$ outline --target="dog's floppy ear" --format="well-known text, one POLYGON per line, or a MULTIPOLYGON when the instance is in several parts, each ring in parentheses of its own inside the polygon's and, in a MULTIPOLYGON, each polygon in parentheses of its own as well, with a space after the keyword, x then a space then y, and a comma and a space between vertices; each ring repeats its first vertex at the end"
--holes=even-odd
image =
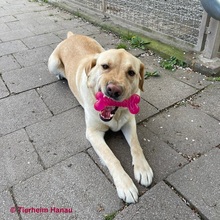
POLYGON ((139 84, 139 88, 141 91, 145 91, 143 90, 144 78, 144 65, 141 61, 140 66, 140 75, 139 84))
POLYGON ((91 70, 96 64, 97 59, 95 58, 92 59, 86 64, 85 69, 86 74, 88 77, 91 70))
POLYGON ((91 70, 96 64, 98 56, 98 54, 96 55, 93 57, 91 57, 91 58, 88 62, 85 67, 85 72, 88 77, 91 70))

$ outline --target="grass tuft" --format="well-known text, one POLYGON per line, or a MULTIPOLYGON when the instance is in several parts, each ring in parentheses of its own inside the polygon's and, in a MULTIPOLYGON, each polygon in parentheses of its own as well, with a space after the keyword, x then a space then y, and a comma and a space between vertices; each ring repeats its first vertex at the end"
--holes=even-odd
POLYGON ((139 48, 144 50, 147 49, 146 45, 151 43, 149 42, 144 41, 141 37, 137 36, 133 36, 130 41, 131 46, 134 48, 139 48))
POLYGON ((206 80, 208 81, 212 81, 217 82, 215 81, 220 82, 220 77, 207 77, 206 80))
POLYGON ((113 220, 116 216, 117 212, 114 212, 105 216, 105 220, 113 220))

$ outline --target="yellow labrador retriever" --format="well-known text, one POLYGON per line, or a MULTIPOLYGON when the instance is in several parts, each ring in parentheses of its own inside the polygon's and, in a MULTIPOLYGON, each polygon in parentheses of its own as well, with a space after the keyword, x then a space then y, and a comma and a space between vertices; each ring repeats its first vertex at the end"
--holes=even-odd
POLYGON ((85 113, 86 129, 86 136, 89 141, 100 158, 104 162, 113 178, 117 191, 119 197, 128 203, 134 203, 138 201, 138 191, 132 180, 125 171, 118 160, 112 152, 104 140, 104 135, 106 131, 110 129, 114 131, 122 130, 127 141, 130 146, 135 179, 141 184, 148 187, 152 181, 153 173, 144 155, 137 136, 135 116, 130 113, 127 108, 117 107, 106 107, 102 112, 97 112, 94 108, 95 98, 95 94, 99 91, 114 100, 118 101, 122 101, 129 98, 133 94, 138 94, 143 90, 144 76, 144 66, 141 61, 123 49, 112 49, 105 51, 98 42, 86 36, 78 35, 68 31, 67 38, 58 45, 49 58, 48 67, 50 72, 54 74, 59 78, 66 78, 71 90, 84 109, 85 113))

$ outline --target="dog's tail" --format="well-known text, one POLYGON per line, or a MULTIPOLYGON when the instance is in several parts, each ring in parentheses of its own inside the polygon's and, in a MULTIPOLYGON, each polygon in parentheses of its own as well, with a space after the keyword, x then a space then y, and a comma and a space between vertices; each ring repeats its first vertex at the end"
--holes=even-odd
POLYGON ((70 30, 67 34, 67 38, 72 37, 70 36, 74 35, 70 30))

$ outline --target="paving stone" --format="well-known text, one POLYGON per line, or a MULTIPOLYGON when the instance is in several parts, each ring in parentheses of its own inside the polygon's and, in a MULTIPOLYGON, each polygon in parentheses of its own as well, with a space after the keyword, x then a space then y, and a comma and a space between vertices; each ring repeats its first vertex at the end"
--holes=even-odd
POLYGON ((8 11, 5 11, 3 7, 1 7, 7 4, 5 1, 6 0, 2 0, 0 3, 0 7, 1 5, 0 10, 1 16, 5 16, 4 12, 6 12, 8 11))
POLYGON ((198 89, 202 89, 211 84, 212 83, 206 80, 206 76, 202 75, 198 73, 196 73, 191 70, 186 68, 187 69, 178 69, 174 72, 170 73, 170 75, 171 75, 175 78, 198 89))
POLYGON ((46 9, 48 7, 42 6, 44 5, 39 3, 37 4, 31 4, 30 2, 26 1, 20 1, 12 5, 11 3, 10 5, 3 7, 8 11, 14 11, 13 14, 13 15, 17 14, 18 15, 22 13, 32 12, 36 12, 40 13, 39 12, 46 9), (24 6, 25 4, 25 8, 24 6))
POLYGON ((23 13, 18 13, 14 16, 19 20, 23 20, 22 21, 26 19, 34 19, 36 20, 42 18, 40 17, 44 17, 50 14, 51 12, 51 6, 45 5, 34 4, 30 4, 31 7, 26 7, 23 9, 23 13))
POLYGON ((35 28, 33 27, 39 26, 38 22, 32 18, 30 17, 22 20, 18 20, 10 22, 7 23, 7 26, 12 30, 16 30, 28 28, 29 29, 30 27, 35 28))
POLYGON ((153 72, 157 71, 159 73, 159 77, 161 73, 166 73, 168 76, 170 71, 164 69, 160 67, 160 66, 159 62, 161 58, 159 60, 159 57, 158 57, 149 51, 150 52, 147 52, 141 55, 139 58, 145 66, 145 70, 149 72, 153 72))
POLYGON ((100 27, 93 25, 90 24, 92 23, 87 22, 86 21, 87 25, 83 26, 84 29, 90 31, 90 34, 88 35, 97 34, 101 34, 102 33, 100 27))
POLYGON ((97 34, 91 35, 91 37, 101 44, 105 49, 111 49, 116 48, 116 46, 120 41, 120 39, 113 34, 109 33, 101 33, 97 34))
POLYGON ((10 15, 6 16, 4 16, 0 17, 0 23, 3 23, 15 21, 17 20, 14 16, 10 15))
POLYGON ((63 11, 59 10, 59 7, 57 12, 59 15, 59 17, 63 18, 65 20, 72 20, 74 22, 75 20, 75 23, 79 23, 80 24, 81 22, 84 23, 83 19, 77 16, 72 14, 65 11, 63 11))
POLYGON ((14 208, 15 206, 12 199, 9 191, 7 190, 0 192, 0 202, 1 200, 0 207, 1 219, 6 220, 19 220, 19 218, 16 212, 14 212, 15 210, 14 208))
POLYGON ((37 13, 29 12, 25 12, 27 13, 20 13, 15 15, 15 16, 17 20, 22 22, 23 24, 23 21, 27 20, 29 17, 30 20, 34 20, 36 17, 36 16, 40 17, 39 12, 37 13))
MULTIPOLYGON (((67 38, 67 34, 69 30, 70 31, 69 29, 64 29, 60 31, 57 31, 53 32, 56 36, 63 40, 67 38)), ((54 49, 58 44, 56 43, 52 45, 55 45, 55 47, 53 46, 54 49)), ((71 31, 75 33, 77 33, 73 31, 73 30, 71 31)))
POLYGON ((70 29, 64 29, 60 31, 57 31, 53 32, 54 34, 63 40, 67 38, 67 34, 70 30, 71 31, 75 34, 83 35, 90 36, 88 35, 92 33, 87 29, 83 29, 85 28, 82 26, 79 27, 73 27, 70 29))
POLYGON ((206 88, 200 93, 195 96, 192 102, 192 105, 197 107, 199 109, 210 115, 211 115, 219 120, 220 120, 220 104, 219 100, 220 94, 220 83, 215 83, 206 88))
POLYGON ((164 75, 160 74, 160 77, 153 77, 146 79, 144 85, 144 89, 145 93, 141 97, 159 109, 164 109, 172 105, 181 100, 186 98, 191 95, 192 95, 197 92, 197 90, 167 75, 164 75))
POLYGON ((23 42, 31 49, 32 49, 43 46, 49 45, 53 43, 56 43, 61 42, 61 39, 54 35, 55 34, 50 33, 48 34, 44 34, 31 37, 23 39, 23 42))
MULTIPOLYGON (((100 29, 94 26, 94 29, 91 30, 91 26, 84 22, 83 21, 81 25, 80 26, 75 24, 76 23, 71 24, 70 22, 70 27, 67 26, 69 25, 65 25, 62 30, 58 31, 54 31, 53 33, 57 36, 63 40, 67 38, 67 35, 68 31, 72 31, 75 34, 90 36, 93 34, 99 35, 100 33, 100 29)), ((66 20, 65 22, 62 22, 61 25, 64 24, 66 24, 66 20)))
POLYGON ((5 24, 0 24, 0 30, 3 32, 10 31, 10 28, 5 24))
POLYGON ((43 170, 43 169, 38 160, 38 156, 29 140, 27 135, 23 129, 7 135, 0 138, 0 168, 1 166, 0 173, 1 178, 0 181, 0 191, 1 191, 35 174, 43 170))
POLYGON ((1 73, 6 71, 10 71, 11 70, 20 68, 20 66, 17 62, 12 55, 8 55, 0 57, 0 71, 1 73))
POLYGON ((10 91, 14 93, 18 93, 27 90, 34 88, 53 82, 57 81, 57 78, 53 75, 48 72, 48 68, 46 67, 48 66, 43 63, 29 67, 26 67, 21 69, 11 70, 13 71, 3 73, 2 76, 10 91))
POLYGON ((194 109, 187 105, 188 106, 181 106, 177 108, 173 108, 168 111, 162 113, 152 118, 147 122, 145 124, 149 129, 159 136, 159 138, 170 145, 176 150, 180 153, 186 155, 195 156, 203 153, 211 149, 216 146, 220 143, 220 137, 219 132, 220 126, 219 122, 206 114, 200 111, 201 110, 194 109))
POLYGON ((27 131, 30 137, 33 141, 33 143, 42 159, 46 167, 52 166, 54 164, 75 154, 84 150, 90 146, 89 142, 86 140, 85 131, 86 127, 85 126, 85 122, 83 109, 80 106, 63 113, 28 127, 27 126, 27 131))
MULTIPOLYGON (((139 138, 140 143, 147 159, 154 172, 154 183, 157 183, 164 179, 169 175, 180 168, 187 163, 187 160, 180 155, 174 150, 167 145, 167 144, 163 142, 145 127, 143 125, 139 125, 137 131, 139 138)), ((122 133, 120 132, 114 133, 116 132, 108 132, 105 138, 108 145, 113 152, 120 161, 125 170, 133 180, 138 188, 141 195, 146 189, 145 187, 141 187, 136 181, 134 177, 133 170, 132 161, 129 147, 122 133)), ((88 150, 88 151, 91 156, 94 160, 106 174, 111 181, 112 179, 106 167, 101 163, 99 158, 96 154, 92 148, 88 150)))
POLYGON ((66 80, 62 80, 52 84, 42 87, 37 90, 41 97, 44 101, 50 110, 55 114, 57 114, 65 111, 75 107, 79 105, 78 101, 76 99, 70 90, 68 86, 68 84, 66 80))
POLYGON ((140 55, 145 53, 145 51, 141 49, 137 48, 132 48, 130 45, 128 48, 128 52, 132 54, 134 56, 139 58, 140 55))
MULTIPOLYGON (((8 10, 8 8, 6 8, 10 5, 3 5, 1 12, 1 18, 7 17, 8 20, 9 15, 11 18, 10 19, 16 18, 14 16, 17 12, 14 10, 8 10)), ((7 20, 5 21, 7 22, 7 20)))
POLYGON ((50 44, 50 46, 52 49, 53 50, 57 47, 58 43, 52 43, 54 44, 50 44))
POLYGON ((118 197, 115 189, 109 182, 89 157, 89 156, 84 153, 80 153, 51 168, 48 169, 14 187, 14 193, 18 206, 29 207, 44 207, 49 209, 48 213, 28 213, 30 214, 21 213, 22 218, 23 220, 54 219, 80 219, 87 220, 94 219, 98 220, 104 219, 105 215, 113 212, 122 208, 122 203, 118 197), (72 208, 72 213, 50 213, 50 207, 65 208, 72 208))
POLYGON ((140 111, 136 116, 136 122, 138 123, 159 112, 155 107, 151 105, 147 102, 145 100, 141 99, 141 101, 139 105, 140 109, 140 111))
POLYGON ((41 12, 41 14, 42 15, 37 18, 35 18, 40 25, 46 25, 44 24, 50 25, 56 23, 56 24, 61 26, 62 22, 66 21, 61 17, 60 18, 59 13, 56 12, 58 11, 53 10, 49 10, 45 12, 47 12, 47 14, 42 14, 44 12, 41 12))
POLYGON ((8 90, 1 78, 0 79, 0 99, 9 95, 9 91, 8 90))
POLYGON ((33 28, 34 27, 29 27, 30 30, 37 35, 42 34, 50 33, 53 32, 62 30, 63 28, 54 21, 53 25, 52 22, 48 27, 48 24, 44 24, 37 26, 33 28))
POLYGON ((219 220, 220 212, 220 184, 219 186, 220 180, 220 148, 215 148, 205 155, 201 157, 196 161, 192 162, 180 170, 169 176, 167 179, 171 185, 187 199, 192 205, 196 207, 205 219, 215 220, 219 220))
POLYGON ((27 50, 27 47, 19 40, 14 40, 16 41, 4 42, 0 43, 0 56, 6 55, 17 52, 27 50))
POLYGON ((137 131, 140 143, 142 147, 147 159, 148 159, 149 163, 154 171, 154 182, 158 182, 164 179, 169 175, 179 169, 183 167, 187 162, 188 161, 184 158, 178 153, 168 145, 164 142, 163 142, 154 134, 142 124, 140 124, 137 131))
POLYGON ((0 35, 0 39, 3 41, 10 41, 20 39, 27 37, 33 36, 34 35, 31 31, 26 28, 27 29, 14 30, 6 32, 1 33, 0 35))
POLYGON ((3 99, 0 100, 0 118, 4 118, 5 119, 0 121, 0 136, 19 129, 26 126, 49 117, 51 116, 51 114, 44 104, 35 91, 31 90, 31 91, 26 92, 3 99))
POLYGON ((21 66, 31 66, 43 62, 47 63, 49 57, 53 51, 51 47, 49 46, 44 46, 42 47, 25 51, 17 53, 14 54, 14 56, 21 66))
POLYGON ((140 199, 139 203, 135 205, 131 205, 118 214, 113 220, 143 220, 147 219, 152 220, 156 220, 165 219, 163 220, 179 219, 198 220, 200 219, 173 191, 164 183, 160 182, 150 190, 143 195, 140 199))
POLYGON ((84 29, 89 30, 90 27, 91 29, 90 34, 94 32, 100 33, 100 28, 93 26, 95 25, 90 25, 90 23, 86 22, 79 18, 69 19, 64 19, 63 17, 59 17, 60 19, 59 21, 58 19, 58 24, 64 28, 62 29, 68 29, 70 31, 74 31, 76 29, 80 28, 80 27, 84 29))

